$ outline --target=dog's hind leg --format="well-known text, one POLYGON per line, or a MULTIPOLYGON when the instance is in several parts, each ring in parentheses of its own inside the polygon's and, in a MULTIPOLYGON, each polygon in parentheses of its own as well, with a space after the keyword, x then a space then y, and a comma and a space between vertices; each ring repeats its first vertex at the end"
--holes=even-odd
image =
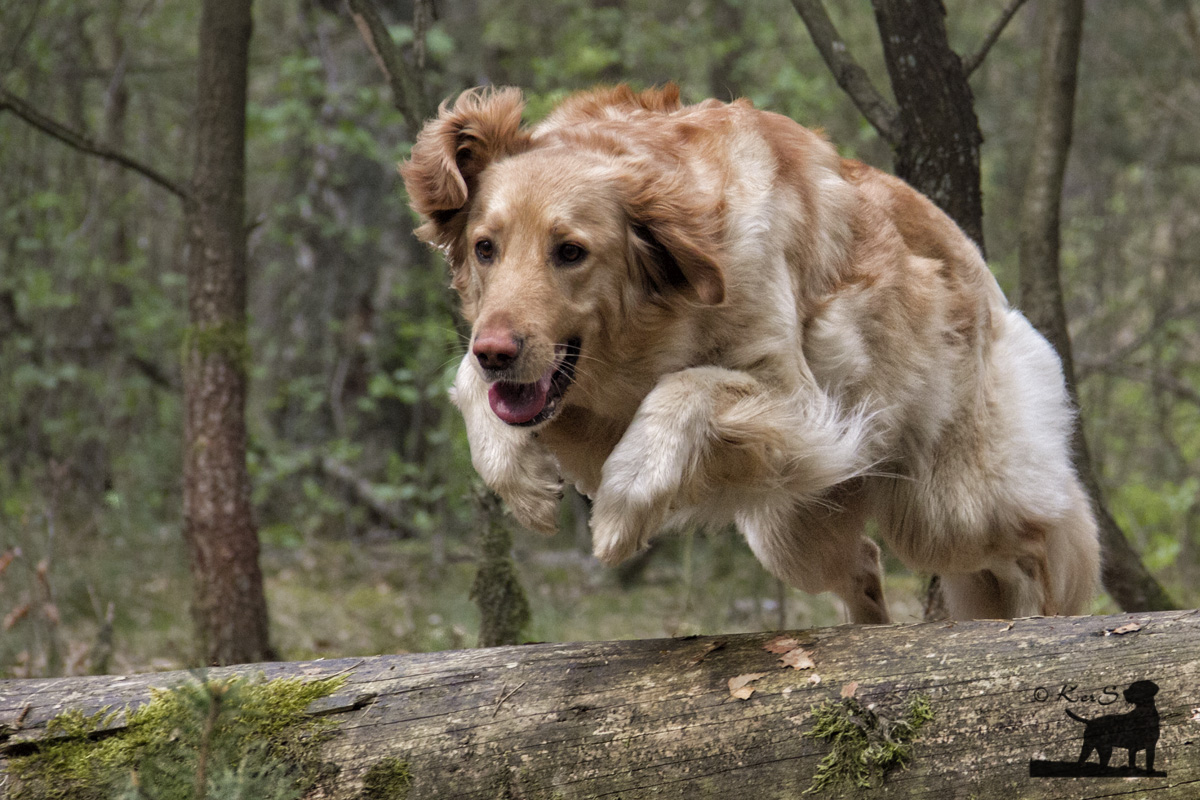
POLYGON ((832 589, 846 604, 852 622, 864 624, 883 624, 891 621, 884 596, 882 582, 882 571, 879 546, 869 538, 860 537, 857 549, 849 552, 852 562, 849 580, 832 589))
POLYGON ((1057 613, 1057 604, 1051 584, 1044 542, 1034 540, 1026 542, 1023 552, 1006 560, 996 557, 984 569, 968 574, 941 574, 942 582, 947 611, 952 619, 1009 619, 1042 615, 1049 616, 1057 613))
POLYGON ((948 615, 952 619, 1006 619, 1037 614, 1037 610, 1021 609, 1022 605, 1029 606, 1028 601, 1024 604, 1014 602, 1014 595, 1019 595, 1009 581, 1004 581, 992 570, 981 570, 973 573, 961 574, 940 574, 941 585, 948 615))
POLYGON ((1067 489, 1070 504, 1066 513, 1047 527, 1046 546, 1049 569, 1047 578, 1057 605, 1053 612, 1062 615, 1088 614, 1090 603, 1100 582, 1101 557, 1096 523, 1088 497, 1077 478, 1067 489))
POLYGON ((862 624, 882 624, 890 621, 882 585, 879 546, 863 535, 863 516, 856 508, 838 509, 802 509, 794 508, 780 513, 761 511, 739 514, 738 524, 759 561, 773 574, 791 586, 810 593, 831 591, 844 602, 851 622, 862 624))
POLYGON ((1063 515, 1051 521, 1027 521, 1014 526, 992 540, 1000 544, 982 570, 967 574, 941 574, 947 607, 953 619, 1005 618, 1083 614, 1098 582, 1099 552, 1094 521, 1082 489, 1075 483, 1071 493, 1074 502, 1063 515))

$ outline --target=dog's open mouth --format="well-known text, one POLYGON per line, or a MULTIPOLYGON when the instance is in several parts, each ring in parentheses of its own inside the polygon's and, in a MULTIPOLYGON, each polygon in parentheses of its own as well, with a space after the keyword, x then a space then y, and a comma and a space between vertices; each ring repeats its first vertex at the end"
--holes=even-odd
POLYGON ((566 344, 555 344, 555 360, 543 376, 534 382, 524 383, 497 381, 489 386, 488 398, 491 409, 503 421, 511 425, 530 426, 542 423, 552 418, 560 408, 563 395, 573 381, 580 348, 580 339, 572 338, 566 344))

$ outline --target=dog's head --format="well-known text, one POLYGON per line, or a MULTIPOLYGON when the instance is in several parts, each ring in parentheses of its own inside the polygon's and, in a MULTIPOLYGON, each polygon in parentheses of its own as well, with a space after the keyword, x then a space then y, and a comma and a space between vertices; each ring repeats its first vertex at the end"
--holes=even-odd
MULTIPOLYGON (((521 126, 523 102, 517 89, 467 92, 426 125, 401 171, 413 206, 425 220, 417 235, 446 253, 465 318, 473 324, 471 351, 481 375, 489 384, 489 402, 496 415, 508 424, 532 426, 551 420, 570 402, 584 402, 623 359, 637 356, 627 335, 664 319, 679 307, 722 303, 726 290, 719 261, 719 223, 713 209, 702 205, 684 169, 656 142, 638 140, 634 122, 601 117, 540 133, 521 126)), ((639 111, 635 95, 635 102, 620 113, 639 111)), ((640 127, 649 136, 654 125, 640 127)))
POLYGON ((1160 689, 1154 682, 1147 680, 1140 680, 1132 683, 1123 693, 1125 700, 1132 705, 1139 706, 1145 705, 1153 703, 1153 699, 1160 689))

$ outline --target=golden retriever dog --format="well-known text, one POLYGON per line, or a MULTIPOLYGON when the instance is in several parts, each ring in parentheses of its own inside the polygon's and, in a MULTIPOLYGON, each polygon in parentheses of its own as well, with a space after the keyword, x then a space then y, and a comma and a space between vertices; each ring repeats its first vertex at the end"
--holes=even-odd
POLYGON ((633 555, 666 525, 735 523, 762 564, 783 581, 808 592, 834 591, 856 623, 886 623, 878 546, 864 534, 867 520, 906 565, 942 576, 948 610, 956 619, 1082 613, 1097 585, 1099 557, 1095 522, 1068 453, 1073 420, 1059 361, 1050 346, 1005 299, 973 243, 930 201, 896 178, 839 155, 821 135, 743 101, 682 106, 676 86, 636 93, 623 86, 573 95, 534 128, 522 126, 522 94, 514 88, 467 91, 426 124, 401 171, 413 206, 423 219, 417 235, 445 253, 473 337, 456 379, 454 397, 465 418, 474 466, 525 526, 552 533, 564 478, 592 499, 594 555, 611 566, 633 555))

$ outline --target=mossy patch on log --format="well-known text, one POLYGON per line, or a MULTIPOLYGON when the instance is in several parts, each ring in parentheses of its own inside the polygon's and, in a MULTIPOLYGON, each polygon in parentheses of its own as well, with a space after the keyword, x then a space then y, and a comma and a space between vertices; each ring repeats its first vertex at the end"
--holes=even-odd
POLYGON ((161 800, 199 800, 222 797, 253 797, 271 800, 298 798, 337 768, 322 762, 320 744, 327 738, 334 723, 304 713, 311 702, 337 690, 345 678, 310 681, 295 679, 252 681, 237 677, 184 684, 173 689, 155 691, 149 704, 117 712, 106 709, 89 716, 74 708, 47 722, 46 734, 33 752, 11 757, 8 770, 18 780, 12 800, 98 800, 151 797, 161 800), (124 725, 115 724, 123 712, 126 717, 124 725))
POLYGON ((853 696, 837 701, 827 701, 813 709, 814 728, 807 736, 832 744, 833 749, 819 764, 811 786, 805 793, 812 794, 843 786, 850 786, 867 789, 881 785, 886 774, 894 768, 906 766, 911 758, 911 745, 923 725, 935 716, 928 695, 913 695, 904 706, 902 719, 893 720, 884 716, 875 704, 864 706, 853 696))
POLYGON ((407 762, 398 758, 385 758, 371 766, 364 775, 362 789, 359 796, 361 800, 407 800, 412 781, 412 776, 407 762))

